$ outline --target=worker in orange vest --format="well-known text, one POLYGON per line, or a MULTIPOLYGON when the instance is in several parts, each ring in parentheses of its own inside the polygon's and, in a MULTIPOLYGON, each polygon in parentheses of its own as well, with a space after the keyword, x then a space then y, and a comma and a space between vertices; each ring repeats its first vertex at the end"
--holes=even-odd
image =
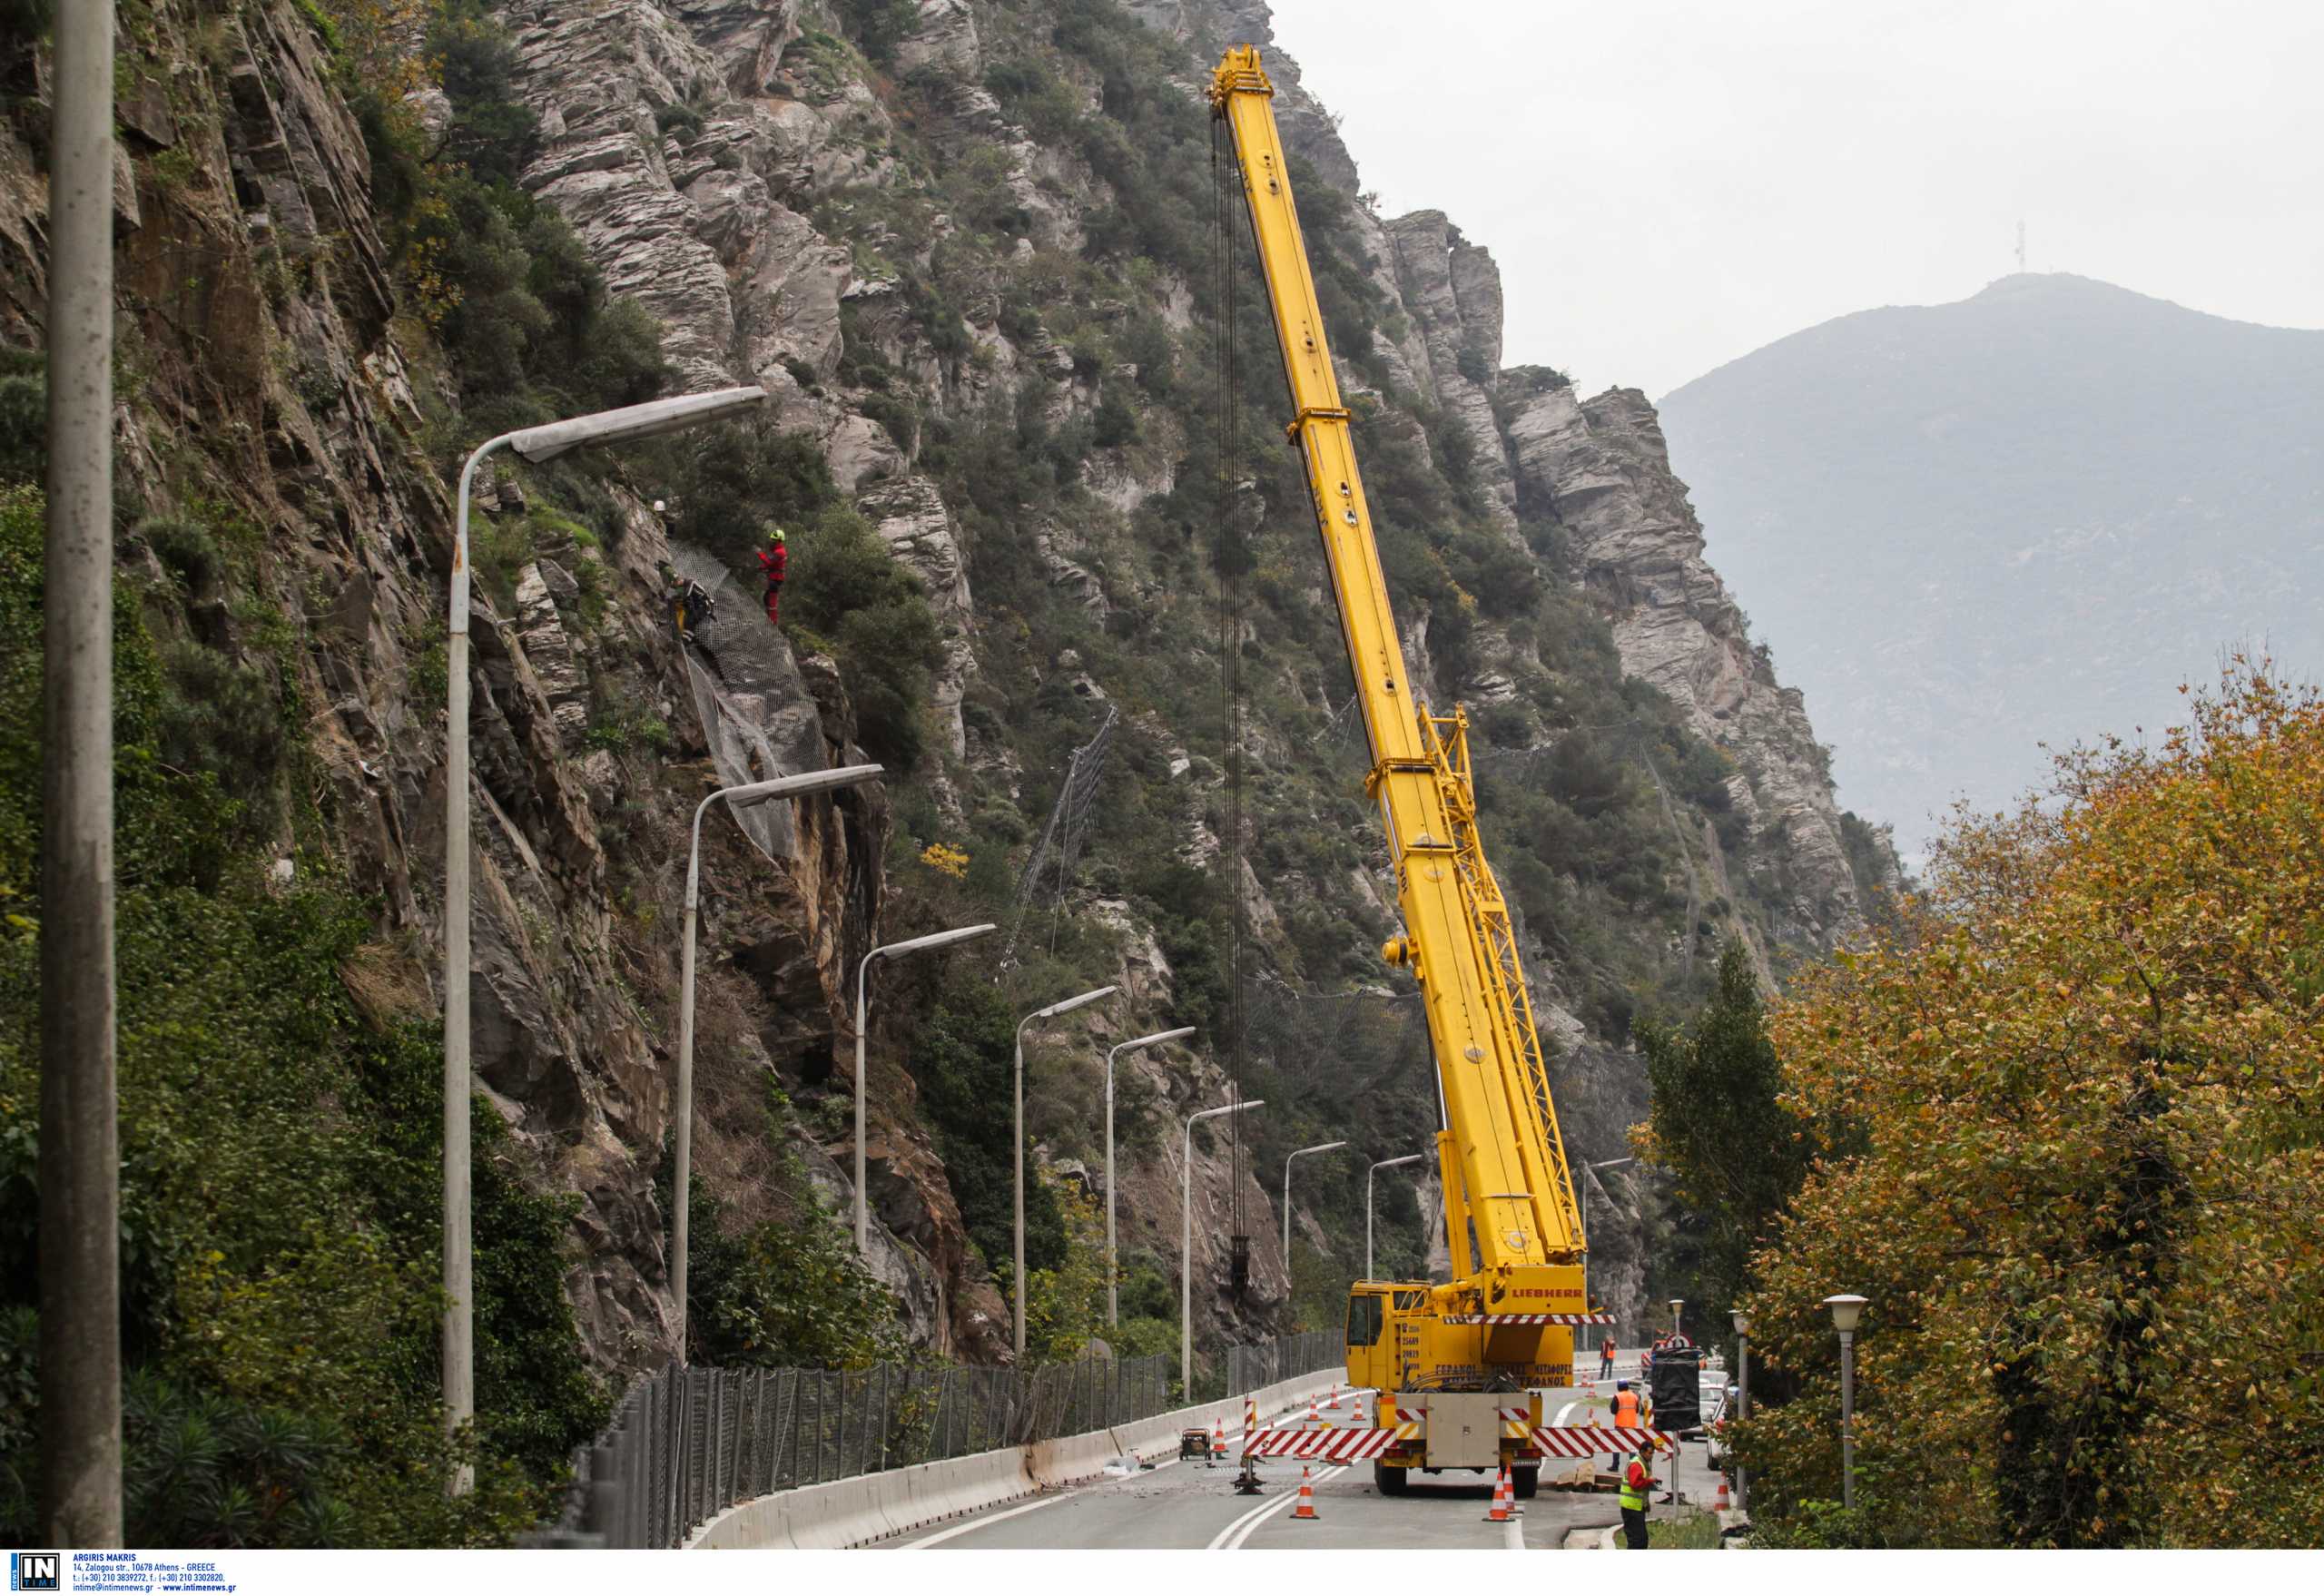
MULTIPOLYGON (((1630 1381, 1620 1381, 1614 1401, 1614 1425, 1618 1428, 1631 1429, 1640 1428, 1641 1413, 1639 1393, 1632 1389, 1630 1381)), ((1610 1466, 1618 1472, 1623 1467, 1622 1456, 1617 1454, 1610 1466)))

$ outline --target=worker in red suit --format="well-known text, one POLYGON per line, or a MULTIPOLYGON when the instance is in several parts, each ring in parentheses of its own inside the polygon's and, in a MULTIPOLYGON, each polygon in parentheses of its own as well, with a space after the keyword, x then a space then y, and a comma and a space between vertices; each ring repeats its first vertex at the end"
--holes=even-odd
POLYGON ((779 607, 782 585, 785 579, 787 549, 784 531, 778 527, 771 529, 766 547, 758 552, 757 557, 766 584, 764 598, 765 611, 769 624, 779 627, 779 607))

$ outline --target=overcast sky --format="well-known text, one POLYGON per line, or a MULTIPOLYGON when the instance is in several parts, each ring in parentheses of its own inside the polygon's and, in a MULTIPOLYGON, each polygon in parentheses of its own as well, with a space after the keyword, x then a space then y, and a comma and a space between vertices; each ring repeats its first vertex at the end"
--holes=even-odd
POLYGON ((2324 0, 1272 0, 1278 39, 1331 111, 1385 213, 1440 208, 1499 261, 1508 298, 1505 361, 1555 364, 1590 392, 1621 384, 1655 396, 1789 332, 1861 308, 1959 300, 2013 270, 2016 223, 2025 220, 2030 270, 2074 271, 2221 315, 2283 326, 2324 327, 2324 0))

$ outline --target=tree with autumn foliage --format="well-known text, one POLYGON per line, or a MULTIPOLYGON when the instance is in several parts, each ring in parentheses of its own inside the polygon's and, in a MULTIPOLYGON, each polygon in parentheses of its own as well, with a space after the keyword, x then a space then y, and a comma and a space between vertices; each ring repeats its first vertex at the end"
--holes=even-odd
POLYGON ((1776 1542, 1996 1546, 2309 1545, 2324 1536, 2324 699, 2238 663, 2156 749, 2112 743, 2061 759, 2054 791, 2012 816, 1958 817, 1936 855, 1926 897, 1865 949, 1807 974, 1769 1020, 1790 1108, 1806 1124, 1817 1158, 1777 1238, 1753 1258, 1755 1353, 1800 1384, 1796 1400, 1755 1413, 1738 1440, 1763 1522, 1776 1542), (1819 1299, 1843 1290, 1872 1299, 1857 1340, 1858 1512, 1838 1515, 1837 1342, 1819 1299))

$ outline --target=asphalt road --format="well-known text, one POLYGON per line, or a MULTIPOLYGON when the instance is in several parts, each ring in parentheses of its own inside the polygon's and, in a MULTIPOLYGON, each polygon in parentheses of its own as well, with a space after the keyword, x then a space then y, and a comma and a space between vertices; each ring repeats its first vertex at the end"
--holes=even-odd
MULTIPOLYGON (((1294 1518, 1302 1465, 1283 1460, 1261 1460, 1265 1494, 1246 1497, 1234 1492, 1235 1465, 1223 1462, 1215 1467, 1167 1458, 1135 1474, 1111 1476, 878 1543, 886 1548, 953 1550, 1115 1549, 1250 1550, 1289 1549, 1550 1550, 1561 1548, 1571 1530, 1615 1524, 1620 1517, 1613 1496, 1541 1491, 1511 1522, 1488 1522, 1492 1483, 1482 1474, 1418 1475, 1407 1496, 1384 1498, 1374 1487, 1371 1463, 1318 1468, 1311 1479, 1317 1519, 1294 1518)), ((1572 1424, 1588 1422, 1593 1398, 1612 1394, 1611 1381, 1545 1394, 1545 1418, 1572 1424)), ((1699 1444, 1683 1446, 1679 1484, 1691 1497, 1706 1500, 1715 1485, 1699 1444)), ((1639 1355, 1635 1350, 1619 1355, 1618 1373, 1634 1377, 1639 1355)), ((1324 1414, 1325 1425, 1349 1417, 1345 1393, 1338 1414, 1324 1414)), ((1308 1428, 1305 1413, 1277 1424, 1308 1428)))

